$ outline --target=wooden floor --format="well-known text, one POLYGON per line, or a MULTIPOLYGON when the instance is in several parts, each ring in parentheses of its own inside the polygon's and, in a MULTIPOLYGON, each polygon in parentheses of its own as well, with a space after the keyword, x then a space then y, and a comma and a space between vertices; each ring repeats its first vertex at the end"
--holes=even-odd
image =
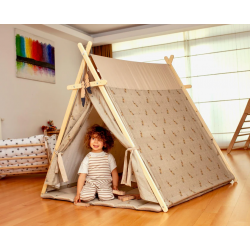
POLYGON ((130 226, 177 225, 191 225, 200 226, 219 225, 223 226, 228 225, 234 226, 239 225, 243 226, 250 225, 250 150, 237 150, 228 155, 223 151, 225 156, 238 178, 238 182, 233 185, 230 184, 187 202, 172 208, 166 213, 158 213, 125 209, 91 206, 87 208, 74 206, 73 203, 40 198, 40 194, 45 175, 32 175, 26 176, 10 177, 0 180, 0 225, 41 225, 69 225, 93 225, 97 226, 102 225, 130 226))

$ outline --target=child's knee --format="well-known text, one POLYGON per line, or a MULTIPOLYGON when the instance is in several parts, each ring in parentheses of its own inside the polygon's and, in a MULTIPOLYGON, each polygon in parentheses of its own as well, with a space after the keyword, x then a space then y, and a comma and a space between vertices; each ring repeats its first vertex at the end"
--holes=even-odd
POLYGON ((87 202, 95 199, 95 195, 91 194, 85 194, 87 193, 83 194, 80 194, 80 197, 81 201, 87 202))
POLYGON ((91 200, 95 199, 96 190, 95 188, 91 188, 86 185, 85 185, 82 190, 80 194, 80 199, 83 201, 91 201, 91 200))
POLYGON ((99 200, 102 201, 107 201, 115 199, 114 198, 114 196, 105 197, 107 196, 103 197, 102 196, 100 197, 99 195, 99 200))
POLYGON ((99 200, 104 201, 110 200, 114 199, 114 196, 112 192, 112 188, 111 191, 103 190, 99 190, 98 194, 99 200))

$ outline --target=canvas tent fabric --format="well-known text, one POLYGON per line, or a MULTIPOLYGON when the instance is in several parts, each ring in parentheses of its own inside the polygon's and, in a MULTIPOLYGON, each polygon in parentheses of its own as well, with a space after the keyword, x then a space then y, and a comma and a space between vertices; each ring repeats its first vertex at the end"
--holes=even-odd
POLYGON ((166 203, 169 207, 181 201, 186 200, 202 192, 208 191, 212 190, 214 186, 221 186, 231 182, 234 178, 233 174, 229 171, 210 137, 206 131, 182 90, 178 82, 174 76, 168 65, 138 63, 100 57, 93 55, 96 66, 102 77, 108 81, 106 88, 122 119, 133 140, 140 151, 142 157, 154 180, 162 194, 166 203), (127 75, 131 75, 129 80, 127 75))
MULTIPOLYGON (((148 202, 144 200, 132 200, 126 201, 124 202, 118 199, 115 199, 107 201, 100 201, 99 199, 95 198, 95 199, 89 202, 87 202, 91 205, 102 206, 106 206, 116 208, 122 208, 140 210, 147 211, 160 212, 162 211, 161 207, 157 204, 156 203, 148 202)), ((74 198, 76 193, 76 187, 70 187, 72 188, 67 188, 60 190, 51 192, 47 192, 49 193, 43 195, 42 197, 47 198, 63 200, 71 202, 74 202, 74 198)), ((138 193, 138 189, 133 189, 130 191, 125 192, 128 194, 133 194, 138 193)))
MULTIPOLYGON (((198 196, 231 182, 235 177, 229 170, 210 137, 189 102, 176 78, 168 65, 158 64, 149 64, 124 61, 92 55, 93 59, 101 78, 107 80, 106 90, 121 119, 155 184, 166 205, 170 207, 198 196)), ((121 131, 102 93, 98 87, 92 87, 92 94, 87 95, 85 106, 81 105, 80 90, 78 92, 62 142, 58 149, 63 155, 64 164, 69 178, 69 183, 63 183, 58 167, 56 154, 52 162, 45 183, 51 187, 58 187, 64 184, 70 184, 77 180, 77 171, 83 158, 88 152, 81 142, 88 125, 92 124, 94 109, 99 115, 99 122, 102 121, 113 133, 123 146, 124 150, 132 147, 121 131)), ((135 154, 131 154, 132 167, 141 197, 145 201, 158 203, 156 198, 144 174, 140 164, 135 154)), ((90 73, 90 81, 94 80, 90 73)), ((48 193, 42 197, 49 197, 48 193)))
POLYGON ((199 120, 183 93, 178 90, 165 91, 128 90, 116 88, 110 88, 113 98, 120 109, 120 113, 124 120, 127 124, 140 152, 162 193, 166 203, 170 206, 195 194, 211 188, 218 185, 230 182, 234 177, 227 168, 199 120))
POLYGON ((110 87, 129 89, 146 90, 167 90, 179 88, 180 89, 178 82, 169 68, 167 64, 157 64, 141 63, 121 60, 92 55, 92 57, 99 72, 102 78, 108 81, 107 86, 110 87))
POLYGON ((53 154, 56 142, 56 137, 57 135, 55 134, 51 136, 44 136, 45 140, 45 145, 47 146, 48 152, 48 156, 50 160, 53 154))

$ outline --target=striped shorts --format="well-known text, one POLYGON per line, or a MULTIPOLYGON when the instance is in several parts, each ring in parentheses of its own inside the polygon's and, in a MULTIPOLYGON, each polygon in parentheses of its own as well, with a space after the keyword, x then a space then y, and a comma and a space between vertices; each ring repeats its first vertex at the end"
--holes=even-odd
POLYGON ((80 198, 81 200, 86 202, 95 199, 95 196, 97 192, 98 194, 99 200, 105 201, 114 199, 114 197, 112 187, 112 182, 109 178, 108 180, 104 179, 105 180, 86 180, 86 182, 80 194, 80 198))

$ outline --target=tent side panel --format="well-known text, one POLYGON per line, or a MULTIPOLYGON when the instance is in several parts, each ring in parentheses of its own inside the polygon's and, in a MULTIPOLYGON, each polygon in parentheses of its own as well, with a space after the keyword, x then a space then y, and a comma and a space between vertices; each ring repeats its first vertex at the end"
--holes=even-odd
POLYGON ((112 95, 120 109, 121 114, 128 125, 135 141, 139 149, 162 193, 166 203, 171 206, 196 194, 202 193, 216 186, 222 185, 231 181, 235 178, 227 168, 218 151, 199 119, 185 95, 181 89, 163 90, 138 90, 115 88, 110 88, 112 95))
MULTIPOLYGON (((66 132, 60 145, 57 151, 58 153, 62 153, 63 154, 74 140, 83 125, 90 113, 92 108, 92 105, 89 99, 87 99, 84 107, 82 107, 81 101, 80 92, 78 92, 72 111, 66 130, 66 132)), ((53 158, 45 180, 45 184, 55 186, 55 185, 59 185, 61 181, 61 175, 58 169, 57 159, 57 155, 56 154, 53 158)))

